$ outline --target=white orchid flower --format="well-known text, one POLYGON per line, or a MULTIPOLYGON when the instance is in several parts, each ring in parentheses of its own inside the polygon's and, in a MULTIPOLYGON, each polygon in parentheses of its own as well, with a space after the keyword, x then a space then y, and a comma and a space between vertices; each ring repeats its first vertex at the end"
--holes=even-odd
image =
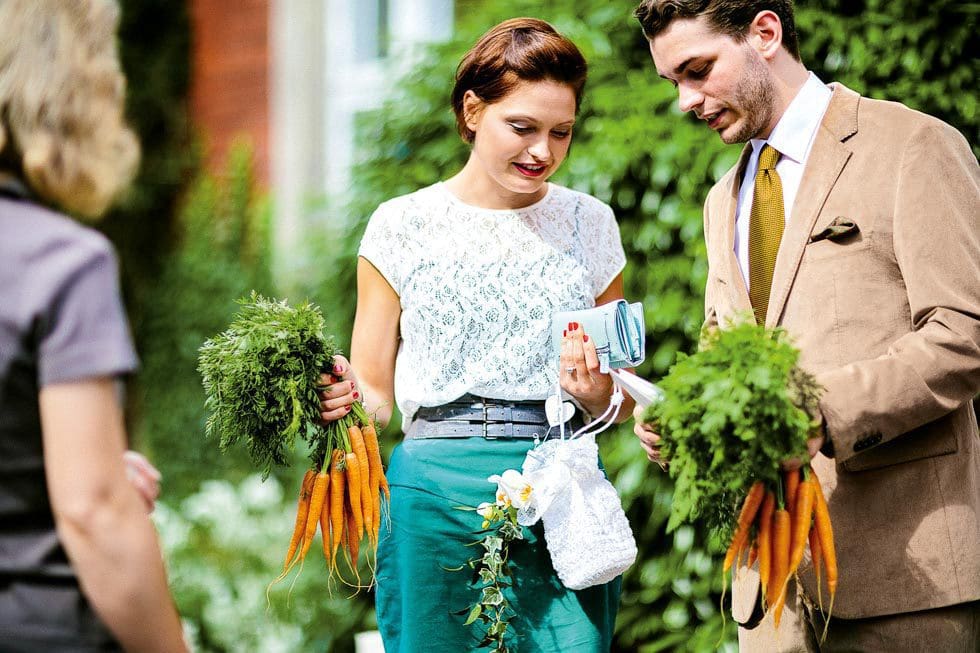
POLYGON ((487 502, 483 502, 478 506, 476 510, 477 514, 486 519, 490 518, 494 504, 487 502))
POLYGON ((494 475, 488 478, 489 482, 497 484, 496 503, 503 507, 513 506, 518 509, 522 508, 532 499, 533 488, 520 472, 513 469, 505 470, 502 475, 494 475))

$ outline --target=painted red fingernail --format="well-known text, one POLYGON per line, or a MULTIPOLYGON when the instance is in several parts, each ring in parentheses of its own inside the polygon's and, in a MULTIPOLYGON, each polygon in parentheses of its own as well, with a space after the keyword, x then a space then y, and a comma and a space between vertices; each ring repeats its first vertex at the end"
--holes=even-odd
POLYGON ((351 390, 354 390, 355 386, 355 384, 352 380, 350 383, 351 390))
POLYGON ((567 328, 569 331, 574 330, 574 324, 573 322, 569 322, 567 326, 567 328))
POLYGON ((583 337, 583 341, 586 342, 590 341, 589 340, 589 336, 588 335, 584 335, 583 337))
POLYGON ((574 322, 572 324, 571 330, 576 330, 579 328, 579 324, 574 322))
POLYGON ((345 409, 345 412, 350 412, 352 408, 349 404, 345 409))
POLYGON ((563 337, 567 337, 567 330, 563 330, 563 337))
POLYGON ((354 399, 358 399, 359 397, 359 393, 355 391, 352 396, 353 396, 354 399))

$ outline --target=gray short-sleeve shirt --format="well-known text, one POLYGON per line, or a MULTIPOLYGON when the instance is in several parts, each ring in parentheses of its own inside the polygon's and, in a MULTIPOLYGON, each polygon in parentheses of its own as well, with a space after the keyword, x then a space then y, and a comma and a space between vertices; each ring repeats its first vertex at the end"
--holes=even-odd
MULTIPOLYGON (((52 384, 125 374, 135 369, 137 360, 120 296, 116 258, 112 246, 100 233, 28 201, 0 195, 0 583, 21 582, 62 586, 74 577, 56 534, 46 488, 38 400, 39 388, 52 384)), ((0 614, 0 627, 9 627, 4 617, 0 614)))

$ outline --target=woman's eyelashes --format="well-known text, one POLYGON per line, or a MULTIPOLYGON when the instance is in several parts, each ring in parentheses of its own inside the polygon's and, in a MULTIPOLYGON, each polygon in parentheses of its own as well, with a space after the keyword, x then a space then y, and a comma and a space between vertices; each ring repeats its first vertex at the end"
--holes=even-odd
MULTIPOLYGON (((537 131, 537 127, 513 123, 508 123, 515 133, 521 135, 526 135, 534 133, 537 131)), ((556 138, 561 139, 568 138, 571 134, 571 129, 565 128, 551 130, 551 135, 556 138)))

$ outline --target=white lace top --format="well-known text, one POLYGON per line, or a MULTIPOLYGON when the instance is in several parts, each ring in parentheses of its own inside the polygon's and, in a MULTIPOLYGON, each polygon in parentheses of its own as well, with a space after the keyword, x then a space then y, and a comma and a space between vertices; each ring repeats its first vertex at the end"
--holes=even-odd
POLYGON ((546 197, 527 207, 513 210, 491 210, 463 204, 441 182, 383 203, 372 215, 360 245, 359 254, 375 266, 401 298, 400 343, 396 359, 395 398, 406 431, 417 407, 441 405, 468 393, 493 398, 517 400, 543 400, 557 383, 557 352, 550 341, 551 316, 557 311, 589 308, 626 264, 617 224, 610 207, 589 195, 549 183, 546 197))

